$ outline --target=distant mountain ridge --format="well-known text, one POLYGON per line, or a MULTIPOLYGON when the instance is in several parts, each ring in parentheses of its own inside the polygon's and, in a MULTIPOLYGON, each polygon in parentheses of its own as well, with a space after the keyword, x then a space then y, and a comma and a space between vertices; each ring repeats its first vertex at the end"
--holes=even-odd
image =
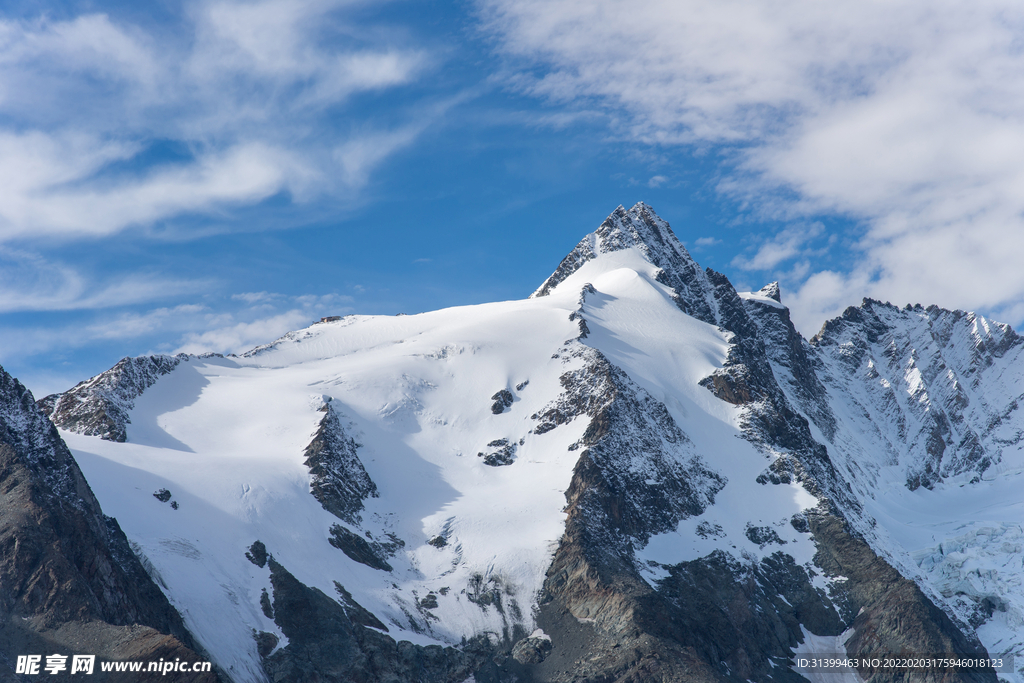
MULTIPOLYGON (((971 313, 863 301, 806 341, 793 327, 777 283, 738 293, 725 275, 699 267, 665 221, 644 203, 618 209, 578 244, 528 300, 458 308, 404 317, 352 316, 300 330, 239 357, 139 357, 41 402, 79 459, 106 509, 112 507, 195 637, 233 681, 303 680, 532 681, 799 681, 791 657, 826 642, 833 654, 930 653, 1024 655, 1024 585, 1009 566, 1024 544, 1014 485, 1022 475, 1024 372, 1019 335, 971 313), (159 486, 175 492, 181 510, 162 505, 149 492, 159 486), (313 662, 326 648, 348 653, 313 662), (217 531, 200 522, 216 513, 217 531)), ((922 680, 995 681, 991 668, 923 676, 922 680)), ((903 680, 900 673, 860 671, 873 682, 903 680)))

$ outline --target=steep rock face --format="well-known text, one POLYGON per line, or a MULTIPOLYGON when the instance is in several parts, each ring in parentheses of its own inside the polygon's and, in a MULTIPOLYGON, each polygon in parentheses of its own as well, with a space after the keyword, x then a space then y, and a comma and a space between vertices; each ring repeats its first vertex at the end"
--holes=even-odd
MULTIPOLYGON (((654 534, 674 529, 678 521, 707 510, 726 480, 692 454, 687 472, 669 476, 658 468, 658 462, 687 462, 680 455, 663 453, 665 444, 678 444, 684 454, 689 442, 666 410, 595 349, 584 348, 571 351, 589 358, 584 368, 562 375, 565 394, 536 416, 541 432, 585 415, 591 421, 577 447, 582 449, 567 496, 567 528, 550 568, 538 622, 552 638, 552 652, 541 662, 528 668, 534 680, 710 681, 731 680, 733 675, 758 680, 801 680, 783 664, 801 637, 800 624, 811 624, 816 630, 841 632, 843 621, 827 596, 811 586, 807 571, 782 552, 761 565, 742 564, 725 553, 666 569, 670 576, 653 586, 644 579, 634 553, 654 534), (663 494, 657 488, 674 479, 686 483, 663 494), (713 614, 722 614, 723 621, 716 630, 707 628, 713 614)), ((749 335, 757 330, 749 320, 744 320, 749 335)))
MULTIPOLYGON (((760 302, 742 299, 725 276, 710 271, 716 286, 715 295, 723 312, 721 326, 734 334, 725 365, 700 382, 720 399, 744 408, 742 422, 744 436, 770 456, 777 456, 763 475, 762 482, 784 483, 797 480, 815 495, 833 500, 844 510, 858 510, 859 505, 848 484, 839 477, 825 446, 814 438, 807 415, 819 418, 824 430, 830 430, 828 409, 815 405, 815 396, 822 397, 823 391, 805 348, 806 344, 792 326, 787 310, 760 302), (798 405, 808 409, 801 414, 798 405)), ((773 294, 780 295, 776 286, 773 294)))
MULTIPOLYGON (((748 312, 758 325, 774 373, 791 403, 819 430, 819 448, 826 448, 831 467, 815 476, 834 480, 822 489, 842 494, 826 507, 828 514, 811 515, 810 529, 821 551, 815 561, 829 573, 837 573, 852 580, 844 585, 848 601, 878 618, 888 619, 896 612, 904 615, 898 629, 864 625, 868 618, 862 615, 850 625, 859 633, 847 643, 850 654, 869 652, 868 640, 880 651, 899 642, 912 651, 927 649, 972 652, 984 652, 972 629, 956 614, 943 612, 914 583, 900 576, 890 564, 877 556, 849 525, 847 519, 878 542, 872 531, 875 522, 867 515, 862 502, 873 497, 882 465, 897 461, 896 453, 908 453, 907 431, 900 432, 874 417, 874 410, 897 403, 896 394, 907 392, 907 388, 876 393, 872 400, 859 390, 865 376, 872 377, 872 361, 866 358, 873 344, 884 344, 891 353, 893 330, 905 327, 905 321, 884 323, 875 314, 852 308, 843 318, 828 322, 820 335, 808 343, 794 330, 786 308, 777 304, 782 296, 774 283, 744 301, 748 312), (881 446, 882 456, 866 457, 854 434, 865 431, 875 435, 867 441, 881 446), (833 411, 832 405, 853 406, 841 417, 833 411), (835 570, 835 557, 844 556, 842 571, 835 570), (860 421, 850 423, 850 413, 864 416, 860 421), (900 434, 888 441, 882 435, 900 434)), ((999 325, 999 339, 990 345, 1004 354, 1016 345, 1012 331, 999 325)), ((932 307, 935 319, 945 318, 943 339, 953 336, 949 323, 964 317, 932 307)), ((918 356, 910 345, 927 350, 929 345, 921 337, 904 343, 907 356, 918 356)), ((902 311, 883 304, 884 313, 901 318, 913 315, 914 307, 902 311)), ((964 367, 987 367, 995 362, 971 355, 964 367)), ((973 337, 970 346, 985 349, 985 342, 973 337)), ((878 302, 866 302, 863 308, 874 309, 878 302)))
POLYGON ((310 491, 325 509, 350 524, 358 524, 360 511, 366 498, 378 496, 377 488, 366 472, 358 457, 356 442, 346 434, 334 409, 328 399, 319 409, 324 415, 312 440, 305 450, 305 464, 311 473, 310 491))
POLYGON ((39 406, 55 425, 68 431, 95 436, 111 441, 122 442, 126 441, 126 425, 130 423, 129 413, 135 399, 156 382, 159 377, 172 371, 188 355, 182 354, 178 356, 145 356, 121 359, 113 368, 79 384, 66 392, 47 396, 39 401, 39 406))
MULTIPOLYGON (((95 654, 100 659, 157 659, 161 657, 197 661, 205 659, 192 650, 192 641, 179 616, 145 572, 115 520, 104 516, 77 464, 52 425, 38 409, 30 392, 0 369, 0 583, 4 588, 0 608, 0 673, 10 677, 17 654, 95 654)), ((196 680, 215 681, 216 674, 199 675, 196 680)))
POLYGON ((822 371, 823 365, 807 341, 796 330, 791 321, 788 308, 781 305, 781 292, 777 283, 770 283, 758 293, 780 305, 775 305, 761 298, 744 299, 744 306, 748 315, 756 324, 775 378, 789 399, 790 403, 805 415, 829 439, 836 431, 835 417, 829 404, 827 392, 818 375, 822 371))
POLYGON ((866 298, 860 307, 849 307, 840 318, 828 322, 810 342, 830 367, 832 382, 860 404, 889 446, 889 459, 901 463, 908 488, 929 487, 946 478, 969 474, 978 477, 1002 458, 1002 450, 1015 447, 1024 437, 1013 425, 1019 401, 1018 382, 1024 375, 1024 341, 1006 325, 991 322, 972 313, 916 306, 902 309, 866 298))
MULTIPOLYGON (((916 584, 902 576, 884 560, 876 555, 864 541, 851 534, 844 521, 830 514, 809 514, 808 524, 818 543, 816 562, 827 574, 846 576, 843 592, 848 615, 846 622, 854 632, 846 643, 847 653, 858 658, 873 658, 890 653, 954 653, 967 657, 987 658, 988 654, 975 638, 968 638, 948 616, 923 594, 916 584)), ((927 683, 954 680, 967 682, 996 681, 996 675, 991 668, 981 670, 967 669, 950 672, 939 671, 919 672, 914 679, 927 683)), ((904 673, 888 669, 863 667, 858 670, 864 680, 881 683, 904 681, 904 673)))
POLYGON ((629 546, 622 545, 623 538, 642 544, 653 534, 673 528, 679 520, 700 513, 714 501, 714 496, 725 484, 725 479, 707 465, 675 422, 664 405, 635 384, 622 370, 614 366, 597 350, 571 342, 562 360, 584 358, 584 367, 563 374, 560 380, 565 392, 543 410, 533 416, 539 422, 534 432, 541 434, 582 416, 589 418, 589 424, 581 439, 569 449, 580 450, 572 484, 566 494, 570 510, 579 507, 579 521, 586 526, 586 535, 607 540, 598 544, 616 553, 629 553, 629 546))
POLYGON ((696 651, 673 638, 665 638, 650 610, 665 618, 667 610, 659 595, 640 575, 633 549, 643 546, 652 534, 672 529, 679 520, 699 514, 710 505, 726 480, 705 464, 664 406, 639 387, 595 349, 575 346, 568 352, 586 358, 584 368, 563 374, 561 381, 566 392, 534 418, 541 421, 536 431, 550 430, 580 417, 590 418, 588 427, 575 447, 581 450, 568 491, 566 529, 549 570, 538 622, 552 638, 552 653, 542 661, 527 668, 533 681, 602 680, 643 681, 721 680, 718 673, 696 651))
POLYGON ((486 662, 490 649, 485 642, 459 650, 437 646, 417 646, 407 641, 397 642, 392 638, 353 620, 351 611, 318 590, 304 585, 271 557, 269 563, 273 591, 273 617, 289 642, 265 658, 264 665, 271 681, 342 683, 354 681, 416 681, 422 683, 461 683, 486 662))

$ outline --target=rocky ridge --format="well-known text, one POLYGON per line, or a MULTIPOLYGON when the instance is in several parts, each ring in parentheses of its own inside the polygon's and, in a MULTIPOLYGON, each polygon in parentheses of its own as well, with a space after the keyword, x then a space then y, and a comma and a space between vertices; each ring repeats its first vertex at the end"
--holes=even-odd
POLYGON ((49 395, 39 400, 38 405, 54 424, 63 429, 82 434, 96 436, 111 441, 122 442, 126 441, 126 427, 130 422, 129 414, 134 405, 133 401, 162 376, 168 374, 183 360, 189 358, 185 353, 177 356, 156 355, 122 359, 112 368, 75 386, 66 392, 49 395))
POLYGON ((866 298, 860 307, 849 307, 842 316, 826 323, 810 344, 831 369, 828 376, 832 385, 855 398, 888 441, 888 456, 905 467, 907 486, 932 488, 939 481, 964 474, 977 481, 986 470, 1001 460, 1002 450, 1018 445, 1024 437, 1011 423, 1021 396, 1014 391, 1012 377, 1024 376, 1021 363, 1024 341, 1008 325, 991 322, 972 313, 909 305, 903 309, 866 298))
POLYGON ((350 524, 356 525, 360 522, 359 513, 363 508, 363 501, 368 497, 378 497, 377 487, 366 472, 357 455, 358 445, 344 430, 337 414, 327 396, 318 409, 324 415, 312 440, 304 451, 305 463, 310 472, 310 492, 326 510, 350 524))
MULTIPOLYGON (((0 678, 13 681, 16 656, 26 654, 94 654, 100 660, 179 658, 192 662, 204 660, 179 616, 147 574, 114 518, 105 517, 84 476, 54 427, 39 410, 30 392, 8 374, 0 369, 0 583, 4 588, 0 608, 0 678)), ((196 676, 197 681, 219 681, 216 672, 196 676)), ((105 680, 97 665, 96 679, 105 680)), ((138 680, 156 680, 145 674, 138 680)))

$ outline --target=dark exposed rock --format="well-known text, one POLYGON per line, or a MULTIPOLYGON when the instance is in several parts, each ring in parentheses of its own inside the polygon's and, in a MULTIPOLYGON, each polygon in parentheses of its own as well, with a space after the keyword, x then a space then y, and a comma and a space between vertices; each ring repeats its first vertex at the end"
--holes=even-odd
POLYGON ((715 493, 725 485, 725 479, 707 467, 663 404, 652 397, 595 349, 573 344, 570 356, 584 359, 584 367, 563 374, 560 380, 565 392, 533 417, 540 422, 534 431, 543 434, 578 417, 586 416, 591 419, 577 447, 583 449, 576 464, 574 477, 566 496, 586 509, 587 519, 594 533, 622 532, 644 544, 650 534, 674 528, 680 519, 700 513, 713 502, 715 493))
POLYGON ((466 599, 482 608, 492 607, 503 617, 504 627, 504 638, 508 641, 512 636, 512 632, 517 629, 521 630, 522 612, 514 595, 509 592, 505 583, 499 575, 493 575, 486 577, 481 574, 475 574, 471 578, 465 590, 466 599))
POLYGON ((1024 435, 1008 427, 1019 406, 1018 391, 1001 387, 1004 372, 988 370, 1002 358, 1006 368, 1019 367, 1024 353, 1024 340, 1007 325, 984 320, 975 314, 932 307, 909 306, 904 309, 867 298, 859 307, 849 307, 840 317, 827 322, 809 344, 834 369, 827 380, 850 396, 864 396, 856 406, 887 434, 899 435, 900 451, 888 455, 905 467, 907 488, 930 487, 949 477, 971 473, 979 476, 1001 459, 1003 449, 1016 449, 1024 435))
POLYGON ((745 437, 761 449, 781 456, 759 480, 763 483, 799 482, 815 496, 829 498, 847 510, 858 510, 859 506, 848 483, 839 478, 826 447, 813 438, 809 421, 788 397, 795 396, 798 405, 806 406, 809 413, 817 417, 816 425, 827 435, 835 429, 832 415, 824 405, 825 390, 816 376, 809 348, 793 327, 786 309, 740 298, 725 276, 708 269, 708 281, 714 285, 713 299, 718 303, 719 325, 734 333, 724 366, 700 382, 721 399, 746 408, 741 423, 745 437), (775 369, 793 379, 787 392, 777 379, 775 369), (791 373, 787 367, 799 367, 791 373))
POLYGON ((809 533, 810 529, 807 515, 798 513, 793 515, 790 521, 791 526, 797 531, 801 533, 809 533))
POLYGON ((341 550, 351 559, 372 568, 390 572, 393 568, 383 558, 379 556, 365 539, 340 525, 335 524, 330 528, 331 536, 329 540, 331 545, 341 550))
POLYGON ((508 439, 504 438, 491 441, 486 445, 490 448, 495 449, 487 453, 481 452, 477 456, 483 458, 484 464, 494 467, 501 466, 510 465, 514 462, 517 445, 514 443, 510 443, 508 439))
MULTIPOLYGON (((12 664, 20 653, 95 654, 98 660, 127 659, 202 659, 179 616, 143 568, 116 521, 104 516, 80 469, 50 421, 41 413, 28 390, 0 369, 0 587, 0 679, 13 680, 12 664)), ((216 673, 207 673, 194 680, 218 681, 216 673)))
POLYGON ((501 414, 514 403, 514 397, 508 389, 501 389, 492 396, 491 398, 494 402, 491 408, 492 414, 501 414))
POLYGON ((781 292, 779 283, 776 281, 764 286, 758 293, 759 294, 775 300, 777 302, 781 303, 781 292))
POLYGON ((126 427, 130 423, 129 412, 134 405, 134 400, 159 379, 173 370, 184 360, 190 358, 186 353, 176 356, 156 355, 122 359, 111 369, 79 384, 65 393, 48 396, 40 400, 39 406, 56 426, 72 432, 99 437, 106 440, 120 442, 126 441, 126 427))
POLYGON ((265 544, 258 540, 256 540, 245 554, 246 558, 255 565, 261 568, 265 567, 268 556, 265 544))
POLYGON ((541 423, 535 432, 542 433, 584 415, 591 419, 580 444, 582 450, 566 496, 568 517, 565 532, 548 573, 538 622, 551 637, 554 647, 549 657, 528 667, 537 681, 601 680, 644 681, 723 680, 696 651, 649 629, 667 612, 664 601, 639 574, 633 561, 633 548, 646 542, 651 534, 674 528, 680 519, 703 512, 725 482, 723 478, 706 467, 666 409, 593 349, 573 348, 568 356, 585 360, 584 368, 562 375, 565 394, 535 416, 541 423), (654 608, 649 619, 640 615, 654 608), (580 627, 579 618, 593 626, 580 627))
MULTIPOLYGON (((792 404, 823 432, 826 438, 832 439, 836 430, 835 417, 832 413, 826 390, 818 375, 823 369, 822 363, 806 340, 797 332, 791 321, 788 309, 764 304, 756 300, 744 300, 745 308, 752 321, 757 325, 767 357, 779 386, 792 404)), ((760 292, 774 299, 779 294, 777 283, 764 287, 760 292)))
POLYGON ((170 491, 166 488, 162 488, 152 494, 158 500, 163 503, 167 502, 171 499, 172 495, 170 491))
POLYGON ((552 644, 550 638, 542 637, 529 637, 523 639, 516 643, 512 650, 512 655, 516 660, 522 664, 537 664, 542 663, 552 649, 552 644))
POLYGON ((695 533, 702 538, 717 537, 723 537, 726 535, 721 525, 717 524, 712 524, 706 521, 702 521, 695 529, 695 533))
POLYGON ((366 472, 358 456, 356 442, 346 434, 332 405, 328 400, 320 409, 324 414, 313 439, 304 451, 305 464, 310 470, 310 492, 321 504, 324 509, 350 524, 358 524, 360 518, 358 513, 363 509, 365 498, 378 496, 377 487, 366 472))
POLYGON ((434 547, 439 549, 443 548, 447 546, 447 541, 444 537, 439 535, 432 538, 428 541, 428 544, 434 547))
POLYGON ((667 223, 655 214, 650 207, 640 202, 627 211, 621 205, 601 224, 595 233, 584 238, 563 260, 555 271, 532 296, 537 297, 549 295, 551 290, 599 254, 636 247, 655 265, 661 269, 657 277, 659 282, 675 290, 677 304, 687 313, 702 321, 717 324, 715 302, 709 298, 707 277, 678 240, 667 223))
MULTIPOLYGON (((854 633, 847 643, 847 652, 852 656, 867 658, 889 653, 940 653, 987 658, 987 653, 977 640, 967 638, 950 618, 930 601, 913 582, 903 577, 887 563, 876 555, 865 542, 850 534, 841 520, 829 514, 811 514, 808 520, 819 549, 815 562, 831 575, 841 575, 848 578, 843 584, 848 600, 854 633)), ((959 669, 915 674, 914 680, 930 683, 941 681, 986 681, 993 683, 998 679, 991 668, 981 669, 959 669)), ((892 669, 875 671, 865 668, 859 671, 864 679, 876 683, 904 681, 903 674, 892 669)))
POLYGON ((462 683, 487 663, 494 651, 484 642, 468 642, 461 650, 436 646, 418 646, 405 641, 397 642, 389 636, 354 622, 343 606, 316 589, 305 586, 274 560, 270 559, 275 619, 289 643, 263 660, 272 681, 336 683, 375 682, 462 683))
POLYGON ((339 601, 347 614, 353 623, 368 627, 376 628, 385 632, 390 631, 377 617, 357 603, 349 592, 339 583, 335 580, 334 585, 339 597, 339 601))
POLYGON ((275 634, 267 632, 261 631, 259 632, 254 632, 254 638, 257 644, 257 652, 261 658, 266 658, 277 646, 279 639, 275 634))
POLYGON ((260 606, 263 613, 268 619, 274 619, 274 614, 268 591, 263 587, 260 599, 260 606))
POLYGON ((776 544, 780 545, 788 543, 779 537, 778 533, 772 527, 759 526, 755 526, 748 524, 745 531, 745 535, 751 542, 756 544, 763 548, 770 544, 776 544))
MULTIPOLYGON (((667 567, 668 576, 652 585, 642 578, 631 551, 651 534, 675 525, 636 499, 644 484, 616 482, 617 464, 629 460, 630 437, 659 431, 649 423, 636 430, 609 419, 608 407, 631 404, 613 368, 588 360, 584 369, 563 374, 564 395, 533 416, 538 422, 533 433, 541 435, 586 414, 590 422, 567 495, 567 526, 548 573, 537 622, 555 643, 552 653, 541 663, 524 665, 534 681, 634 681, 638 683, 716 681, 804 681, 788 667, 792 648, 803 640, 802 627, 818 635, 838 635, 851 626, 873 645, 856 645, 861 650, 899 652, 924 652, 938 642, 955 652, 973 652, 974 644, 918 590, 846 529, 839 510, 858 511, 852 492, 837 475, 827 447, 814 439, 811 423, 829 438, 835 429, 835 419, 826 406, 827 390, 818 375, 824 368, 814 349, 795 332, 786 309, 757 299, 742 301, 723 274, 697 269, 662 222, 640 204, 627 212, 619 208, 595 235, 584 240, 534 296, 543 296, 596 254, 636 245, 662 270, 657 279, 675 288, 682 311, 733 333, 726 366, 703 382, 716 396, 743 407, 743 435, 772 459, 759 481, 770 483, 798 482, 823 501, 817 514, 794 516, 792 526, 801 533, 812 533, 820 551, 816 562, 830 576, 848 578, 831 582, 828 593, 813 586, 810 571, 781 550, 760 561, 740 560, 721 550, 698 560, 667 567), (884 616, 889 605, 903 615, 925 615, 902 626, 884 616), (870 618, 886 622, 883 638, 870 618)), ((747 538, 762 547, 783 541, 774 528, 749 525, 747 538)), ((704 539, 725 534, 721 528, 706 522, 696 528, 704 539)), ((568 362, 580 353, 569 345, 554 356, 568 362)), ((760 294, 778 303, 782 299, 777 287, 768 286, 760 294)), ((973 673, 959 672, 948 680, 973 680, 973 673)), ((678 511, 676 520, 699 511, 700 506, 678 511)), ((993 680, 987 671, 977 680, 993 680)))
POLYGON ((419 606, 424 609, 436 609, 438 606, 437 595, 431 592, 426 596, 419 600, 419 606))

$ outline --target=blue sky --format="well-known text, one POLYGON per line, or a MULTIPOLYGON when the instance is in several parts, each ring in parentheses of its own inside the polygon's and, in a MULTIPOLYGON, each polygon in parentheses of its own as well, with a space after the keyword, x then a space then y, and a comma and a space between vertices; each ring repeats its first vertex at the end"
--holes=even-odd
POLYGON ((863 297, 973 309, 1018 326, 1024 318, 1024 27, 1024 8, 1012 2, 868 1, 855 5, 807 0, 751 1, 468 0, 461 2, 162 0, 153 3, 8 1, 0 10, 0 363, 40 395, 65 388, 129 355, 153 352, 242 351, 327 314, 410 312, 526 296, 551 272, 565 253, 619 204, 647 201, 671 224, 701 264, 725 272, 742 289, 778 280, 804 334, 863 297))

